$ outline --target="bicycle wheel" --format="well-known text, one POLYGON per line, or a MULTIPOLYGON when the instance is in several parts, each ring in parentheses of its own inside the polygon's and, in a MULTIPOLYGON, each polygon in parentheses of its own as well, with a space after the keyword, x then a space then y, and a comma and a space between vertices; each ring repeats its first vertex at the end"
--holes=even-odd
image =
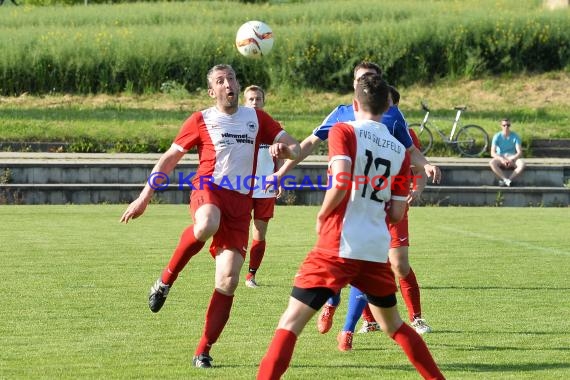
POLYGON ((422 125, 418 123, 408 125, 409 128, 413 129, 420 142, 421 147, 421 151, 424 155, 432 148, 433 142, 433 137, 432 133, 425 124, 422 129, 422 125))
POLYGON ((486 131, 482 127, 475 125, 468 125, 461 128, 457 134, 455 141, 458 150, 461 155, 468 157, 479 157, 487 150, 489 143, 489 137, 486 131))

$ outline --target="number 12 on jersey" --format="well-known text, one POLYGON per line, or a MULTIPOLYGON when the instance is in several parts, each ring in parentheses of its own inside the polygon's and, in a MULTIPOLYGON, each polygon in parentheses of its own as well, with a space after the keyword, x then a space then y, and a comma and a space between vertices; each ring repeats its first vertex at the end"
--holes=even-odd
MULTIPOLYGON (((378 202, 382 202, 385 200, 378 198, 378 192, 386 188, 385 181, 389 180, 391 166, 391 162, 389 160, 379 157, 373 157, 373 152, 367 149, 365 152, 367 160, 364 169, 363 178, 364 176, 364 183, 362 188, 361 197, 366 198, 368 197, 372 200, 378 202), (383 174, 371 176, 371 170, 375 173, 380 173, 384 169, 383 174), (368 194, 369 186, 372 190, 368 196, 368 194)), ((357 185, 360 183, 356 177, 357 185)))

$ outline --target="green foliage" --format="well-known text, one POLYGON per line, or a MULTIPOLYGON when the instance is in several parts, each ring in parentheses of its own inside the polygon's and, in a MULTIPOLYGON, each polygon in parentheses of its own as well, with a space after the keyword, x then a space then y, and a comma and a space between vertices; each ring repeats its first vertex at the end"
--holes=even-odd
POLYGON ((7 184, 12 183, 13 178, 13 174, 11 170, 8 168, 3 168, 0 172, 0 184, 7 184))
POLYGON ((170 147, 172 142, 171 139, 140 138, 134 140, 121 138, 111 141, 105 139, 98 139, 88 136, 83 136, 75 139, 65 149, 66 152, 75 153, 100 153, 105 152, 128 153, 144 153, 153 152, 160 153, 164 152, 170 147))
MULTIPOLYGON (((386 0, 380 5, 374 0, 352 1, 321 0, 306 2, 279 2, 264 4, 252 4, 218 1, 206 1, 112 4, 96 4, 85 6, 13 7, 10 12, 0 12, 0 52, 0 95, 62 93, 152 93, 160 91, 162 83, 171 82, 181 83, 190 92, 205 87, 205 73, 212 65, 223 61, 234 65, 243 83, 256 83, 266 87, 312 88, 322 90, 350 90, 352 81, 351 75, 354 64, 364 59, 380 62, 391 81, 400 85, 430 81, 443 77, 476 78, 486 74, 532 72, 568 69, 570 62, 570 19, 568 11, 549 12, 542 9, 539 1, 521 3, 517 0, 441 1, 386 0), (276 41, 272 52, 261 61, 247 60, 239 55, 234 46, 235 32, 241 23, 252 18, 264 20, 273 28, 276 41)), ((48 0, 41 4, 53 4, 48 0)))

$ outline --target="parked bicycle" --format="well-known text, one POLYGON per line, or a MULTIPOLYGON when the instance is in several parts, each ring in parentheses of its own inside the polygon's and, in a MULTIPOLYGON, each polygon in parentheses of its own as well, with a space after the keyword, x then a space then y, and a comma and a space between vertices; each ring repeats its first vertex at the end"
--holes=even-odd
POLYGON ((489 136, 483 128, 477 125, 470 125, 462 126, 460 122, 461 114, 468 108, 465 106, 457 106, 453 109, 457 111, 449 136, 445 133, 433 122, 429 119, 430 113, 429 107, 423 102, 421 102, 422 109, 426 112, 423 121, 419 124, 410 124, 409 127, 414 129, 420 141, 422 149, 422 153, 426 154, 433 146, 434 139, 432 130, 438 134, 444 143, 452 146, 458 151, 460 155, 468 157, 479 157, 486 152, 490 141, 489 136))

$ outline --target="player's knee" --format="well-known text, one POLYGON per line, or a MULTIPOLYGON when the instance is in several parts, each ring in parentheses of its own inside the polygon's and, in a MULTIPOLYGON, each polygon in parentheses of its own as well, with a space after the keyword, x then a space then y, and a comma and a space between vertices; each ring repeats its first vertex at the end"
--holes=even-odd
POLYGON ((229 295, 233 295, 239 283, 239 276, 226 275, 228 276, 221 276, 216 279, 216 285, 215 283, 216 288, 224 294, 229 295))
POLYGON ((199 240, 204 241, 208 239, 216 233, 219 227, 218 221, 209 219, 199 222, 194 225, 194 231, 195 237, 199 240))
POLYGON ((392 265, 392 269, 395 275, 399 278, 404 278, 409 274, 410 270, 410 266, 406 263, 402 262, 397 262, 399 263, 393 263, 392 265))

